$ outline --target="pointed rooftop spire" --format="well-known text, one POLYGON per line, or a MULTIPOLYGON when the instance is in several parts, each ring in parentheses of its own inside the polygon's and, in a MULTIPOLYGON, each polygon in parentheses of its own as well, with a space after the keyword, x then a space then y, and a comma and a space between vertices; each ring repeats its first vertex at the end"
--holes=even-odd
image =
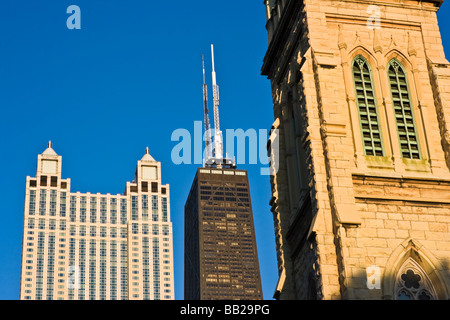
POLYGON ((142 158, 141 161, 149 161, 156 162, 156 161, 150 154, 148 146, 147 146, 145 150, 145 154, 142 158))
POLYGON ((43 152, 43 155, 46 155, 57 156, 57 153, 53 150, 52 146, 52 142, 50 140, 47 145, 47 149, 43 152))

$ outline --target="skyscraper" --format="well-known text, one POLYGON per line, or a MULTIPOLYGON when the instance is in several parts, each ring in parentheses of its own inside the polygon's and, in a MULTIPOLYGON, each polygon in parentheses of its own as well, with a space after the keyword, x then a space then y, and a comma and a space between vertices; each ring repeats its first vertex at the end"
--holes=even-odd
POLYGON ((26 186, 20 299, 45 300, 169 300, 174 298, 173 250, 172 227, 170 220, 170 208, 169 185, 161 184, 161 163, 152 158, 147 147, 144 157, 137 164, 134 181, 126 183, 125 193, 121 195, 83 193, 71 191, 71 179, 61 179, 62 157, 56 154, 50 142, 48 148, 38 156, 36 177, 27 177, 26 186))
POLYGON ((247 171, 230 168, 199 168, 194 179, 185 207, 185 300, 220 300, 224 299, 245 300, 263 299, 262 292, 250 194, 247 171))
POLYGON ((256 300, 263 299, 250 193, 247 171, 243 170, 237 170, 233 160, 223 157, 223 144, 219 121, 218 87, 216 81, 213 46, 212 48, 212 71, 214 102, 214 121, 215 129, 213 145, 210 134, 205 77, 203 86, 206 139, 206 156, 204 168, 198 168, 185 207, 185 256, 184 295, 186 300, 211 300, 234 299, 256 300))

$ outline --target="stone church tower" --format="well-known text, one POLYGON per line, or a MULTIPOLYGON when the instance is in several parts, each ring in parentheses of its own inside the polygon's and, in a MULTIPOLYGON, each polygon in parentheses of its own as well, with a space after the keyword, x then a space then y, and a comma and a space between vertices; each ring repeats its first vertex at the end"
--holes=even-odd
POLYGON ((272 197, 270 203, 275 225, 279 278, 275 293, 276 299, 450 299, 450 64, 445 57, 436 15, 442 0, 383 0, 375 1, 353 0, 265 0, 269 43, 261 72, 271 80, 274 114, 273 133, 268 144, 269 153, 278 171, 271 177, 272 197), (272 148, 276 139, 278 148, 272 148))

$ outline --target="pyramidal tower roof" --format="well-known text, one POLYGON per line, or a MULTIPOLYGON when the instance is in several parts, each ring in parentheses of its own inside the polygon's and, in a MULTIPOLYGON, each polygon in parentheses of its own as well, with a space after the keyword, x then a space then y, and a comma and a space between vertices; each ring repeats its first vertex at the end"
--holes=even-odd
POLYGON ((56 156, 58 155, 54 150, 52 147, 52 143, 50 140, 47 145, 47 149, 41 154, 44 155, 56 156))
POLYGON ((147 146, 145 150, 145 154, 142 158, 141 161, 145 161, 156 162, 156 161, 150 154, 149 149, 147 146))

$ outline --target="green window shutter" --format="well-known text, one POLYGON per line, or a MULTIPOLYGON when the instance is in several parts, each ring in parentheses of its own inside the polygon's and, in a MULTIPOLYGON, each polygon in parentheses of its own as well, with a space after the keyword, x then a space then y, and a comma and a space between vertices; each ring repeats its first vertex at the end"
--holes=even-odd
POLYGON ((356 102, 358 110, 364 151, 365 155, 374 156, 384 156, 381 131, 378 116, 375 94, 370 67, 367 60, 358 55, 354 60, 352 65, 354 82, 356 93, 356 102))
POLYGON ((413 109, 410 97, 406 74, 402 65, 395 59, 389 63, 388 70, 388 74, 392 100, 400 146, 402 158, 411 159, 420 159, 421 157, 413 113, 413 109))

